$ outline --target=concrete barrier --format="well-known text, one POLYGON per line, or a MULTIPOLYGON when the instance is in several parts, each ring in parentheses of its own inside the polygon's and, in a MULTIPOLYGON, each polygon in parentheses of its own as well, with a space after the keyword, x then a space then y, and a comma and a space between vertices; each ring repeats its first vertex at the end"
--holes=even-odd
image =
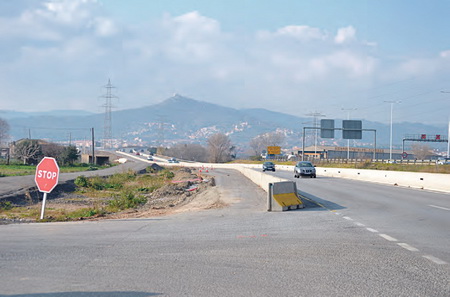
MULTIPOLYGON (((363 181, 387 184, 391 185, 444 192, 450 193, 450 174, 424 173, 391 171, 360 169, 344 169, 336 168, 316 167, 317 177, 323 176, 344 178, 363 181)), ((291 181, 288 179, 278 178, 262 172, 262 164, 225 164, 193 163, 181 162, 176 164, 168 163, 164 163, 165 166, 179 166, 200 167, 219 168, 234 169, 239 171, 267 192, 270 183, 286 181, 291 181)), ((282 165, 276 165, 276 170, 283 170, 292 172, 293 177, 294 166, 282 165)), ((129 154, 121 153, 137 159, 139 158, 129 154)))
POLYGON ((268 200, 268 211, 283 211, 295 209, 304 208, 304 205, 299 196, 297 190, 296 183, 292 181, 283 181, 285 182, 269 183, 268 200))

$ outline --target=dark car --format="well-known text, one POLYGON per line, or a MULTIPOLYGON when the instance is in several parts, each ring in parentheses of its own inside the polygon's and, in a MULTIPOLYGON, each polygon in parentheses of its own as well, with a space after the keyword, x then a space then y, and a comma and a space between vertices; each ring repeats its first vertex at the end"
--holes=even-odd
POLYGON ((275 172, 275 164, 272 162, 264 162, 262 167, 263 171, 263 172, 267 170, 275 172))
POLYGON ((315 167, 311 162, 307 161, 301 161, 297 163, 294 169, 294 177, 296 178, 308 176, 312 178, 316 178, 316 171, 315 167))

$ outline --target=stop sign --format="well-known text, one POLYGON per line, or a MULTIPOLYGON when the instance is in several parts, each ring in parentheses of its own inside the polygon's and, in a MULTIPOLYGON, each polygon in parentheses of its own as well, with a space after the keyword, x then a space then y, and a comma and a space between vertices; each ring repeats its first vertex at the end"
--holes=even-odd
POLYGON ((57 163, 55 159, 48 157, 44 157, 41 161, 36 168, 35 178, 35 182, 40 192, 49 193, 55 188, 58 182, 59 174, 59 168, 57 163))

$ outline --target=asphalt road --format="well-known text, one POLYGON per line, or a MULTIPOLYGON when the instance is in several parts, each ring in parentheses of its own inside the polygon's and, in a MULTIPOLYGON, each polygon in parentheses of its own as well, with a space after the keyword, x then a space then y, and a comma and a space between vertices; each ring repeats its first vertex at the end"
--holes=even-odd
POLYGON ((345 220, 350 221, 368 231, 379 235, 386 239, 390 240, 419 255, 431 259, 432 261, 450 263, 450 193, 441 193, 366 182, 363 182, 340 178, 320 177, 316 179, 307 178, 293 179, 293 173, 279 170, 275 175, 297 181, 297 187, 303 195, 316 201, 345 220))
MULTIPOLYGON (((125 172, 129 170, 138 171, 145 169, 149 164, 142 162, 137 162, 130 158, 129 161, 125 163, 105 169, 93 171, 89 171, 70 173, 61 173, 59 176, 59 184, 63 183, 67 181, 72 180, 81 175, 88 176, 101 175, 111 175, 115 173, 125 172)), ((25 191, 31 188, 35 188, 36 186, 34 178, 34 175, 29 175, 27 176, 18 176, 4 177, 0 178, 0 199, 8 196, 21 194, 25 191)))
MULTIPOLYGON (((309 202, 307 209, 284 212, 266 212, 266 193, 235 171, 213 170, 222 196, 234 201, 229 207, 156 218, 65 223, 20 224, 0 226, 0 296, 28 296, 39 297, 68 296, 72 297, 91 296, 118 296, 133 297, 156 296, 450 296, 450 270, 448 264, 439 264, 422 256, 422 252, 412 252, 343 217, 349 207, 328 197, 319 198, 330 205, 340 205, 339 214, 309 202)), ((307 181, 318 183, 327 181, 319 178, 307 181)))

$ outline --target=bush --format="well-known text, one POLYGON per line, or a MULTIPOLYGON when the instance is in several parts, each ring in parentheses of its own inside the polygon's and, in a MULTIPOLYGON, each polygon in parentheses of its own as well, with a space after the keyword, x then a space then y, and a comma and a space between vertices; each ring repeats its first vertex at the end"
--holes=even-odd
POLYGON ((175 174, 173 172, 166 170, 165 170, 161 172, 160 175, 161 176, 166 179, 170 179, 174 178, 175 174))
POLYGON ((8 201, 0 201, 0 211, 4 211, 11 210, 13 207, 12 203, 8 201))
POLYGON ((87 188, 89 185, 89 181, 85 176, 81 175, 76 178, 74 182, 77 187, 83 188, 87 188))
POLYGON ((109 201, 108 205, 113 209, 122 210, 130 208, 134 208, 147 202, 146 198, 142 196, 136 196, 132 191, 128 190, 129 191, 124 191, 119 194, 114 196, 114 199, 109 201))

